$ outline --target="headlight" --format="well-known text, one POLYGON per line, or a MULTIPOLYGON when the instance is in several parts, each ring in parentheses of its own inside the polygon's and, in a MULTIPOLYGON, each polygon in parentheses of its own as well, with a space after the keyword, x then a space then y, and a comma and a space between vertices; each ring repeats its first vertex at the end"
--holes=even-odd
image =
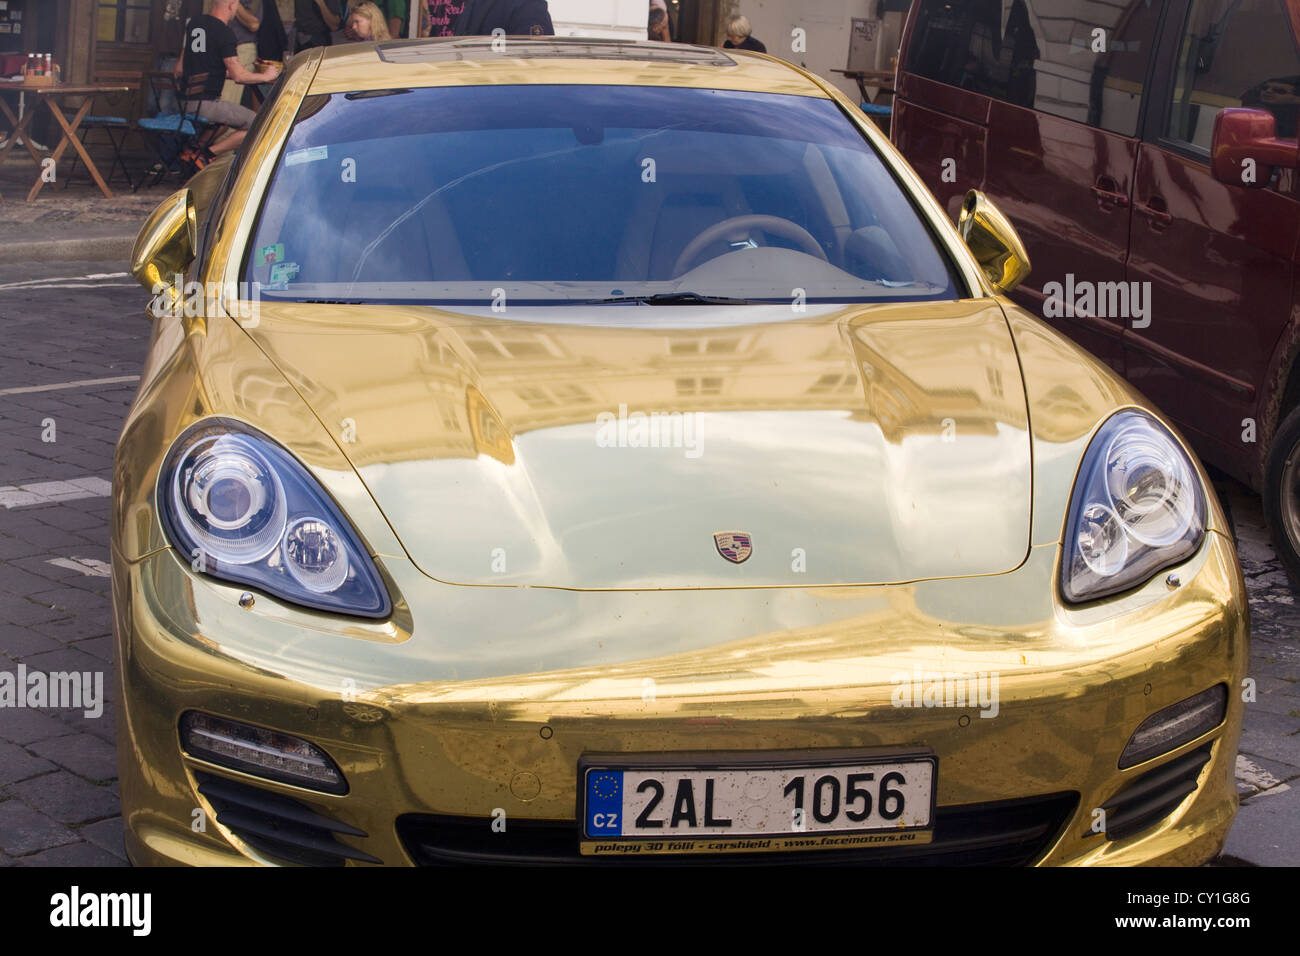
POLYGON ((210 420, 187 431, 173 446, 160 473, 157 498, 163 526, 173 546, 200 572, 228 581, 255 586, 289 602, 335 612, 377 618, 389 615, 389 597, 370 558, 341 512, 299 462, 269 439, 236 421, 210 420))
POLYGON ((1183 561, 1197 550, 1204 536, 1206 513, 1204 490, 1195 469, 1185 452, 1164 426, 1144 412, 1130 410, 1117 413, 1102 426, 1086 451, 1072 497, 1061 568, 1061 587, 1066 600, 1076 603, 1111 595, 1139 584, 1161 569, 1183 561))

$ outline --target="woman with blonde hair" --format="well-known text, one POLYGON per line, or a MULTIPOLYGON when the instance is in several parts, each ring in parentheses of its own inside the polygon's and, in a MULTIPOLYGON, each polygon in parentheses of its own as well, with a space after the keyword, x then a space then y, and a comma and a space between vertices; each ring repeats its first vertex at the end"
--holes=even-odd
POLYGON ((391 39, 386 17, 376 4, 367 0, 354 6, 349 10, 346 28, 348 34, 352 39, 360 41, 385 41, 391 39))
POLYGON ((729 20, 726 28, 727 38, 723 44, 724 48, 749 50, 761 53, 767 53, 765 45, 752 36, 752 27, 748 18, 743 15, 736 15, 729 20))

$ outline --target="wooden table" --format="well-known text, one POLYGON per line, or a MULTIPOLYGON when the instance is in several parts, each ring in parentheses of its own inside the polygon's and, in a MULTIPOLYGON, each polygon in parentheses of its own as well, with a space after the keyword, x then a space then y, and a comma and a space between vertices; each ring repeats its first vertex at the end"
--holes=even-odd
POLYGON ((876 86, 878 90, 877 96, 884 94, 891 94, 895 92, 892 86, 895 76, 894 70, 853 71, 833 69, 830 72, 838 73, 856 81, 859 87, 863 100, 869 103, 873 102, 873 98, 869 96, 867 90, 867 86, 876 86))
MULTIPOLYGON (((49 157, 56 165, 69 145, 76 151, 105 197, 112 197, 112 193, 77 135, 78 128, 89 112, 96 94, 127 93, 134 91, 134 86, 120 83, 58 84, 51 86, 32 85, 25 83, 0 83, 0 93, 34 94, 45 105, 62 131, 62 138, 49 157), (69 121, 61 100, 73 96, 79 96, 85 99, 69 121)), ((37 108, 27 109, 21 119, 16 116, 4 99, 0 97, 0 108, 12 127, 12 131, 4 147, 0 149, 0 163, 4 162, 8 154, 20 139, 38 167, 37 179, 26 197, 28 202, 34 201, 45 183, 43 163, 44 159, 31 143, 28 128, 37 112, 37 108)))

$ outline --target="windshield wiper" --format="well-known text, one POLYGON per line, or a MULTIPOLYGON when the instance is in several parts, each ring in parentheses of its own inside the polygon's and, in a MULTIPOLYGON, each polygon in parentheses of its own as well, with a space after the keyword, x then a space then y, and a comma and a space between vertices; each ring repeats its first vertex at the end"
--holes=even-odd
POLYGON ((604 298, 586 301, 580 304, 606 304, 633 303, 655 305, 739 305, 758 304, 757 300, 716 296, 707 296, 692 292, 670 292, 645 295, 604 298))

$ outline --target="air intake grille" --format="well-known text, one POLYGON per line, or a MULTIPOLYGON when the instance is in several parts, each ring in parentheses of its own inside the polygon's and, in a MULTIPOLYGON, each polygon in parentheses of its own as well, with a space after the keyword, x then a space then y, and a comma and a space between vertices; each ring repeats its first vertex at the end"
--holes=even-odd
POLYGON ((1102 807, 1105 812, 1106 835, 1108 840, 1123 839, 1155 824, 1172 812, 1187 796, 1196 790, 1201 769, 1211 758, 1211 744, 1206 744, 1198 749, 1147 772, 1112 796, 1102 807))
POLYGON ((200 793, 211 803, 218 821, 255 849, 279 860, 307 866, 342 866, 349 860, 371 863, 382 863, 379 859, 338 841, 335 834, 364 838, 368 836, 364 831, 332 819, 291 798, 265 791, 257 787, 204 773, 196 773, 200 793))
MULTIPOLYGON (((1076 808, 1079 794, 1068 792, 1020 800, 937 808, 933 843, 922 845, 783 853, 698 854, 636 858, 636 865, 757 864, 791 863, 821 865, 831 864, 944 865, 1020 866, 1034 862, 1050 846, 1076 808)), ((409 814, 398 818, 397 829, 407 851, 418 866, 463 863, 561 864, 618 864, 616 858, 580 856, 578 825, 572 821, 508 820, 506 833, 493 832, 490 818, 461 817, 409 814)))

